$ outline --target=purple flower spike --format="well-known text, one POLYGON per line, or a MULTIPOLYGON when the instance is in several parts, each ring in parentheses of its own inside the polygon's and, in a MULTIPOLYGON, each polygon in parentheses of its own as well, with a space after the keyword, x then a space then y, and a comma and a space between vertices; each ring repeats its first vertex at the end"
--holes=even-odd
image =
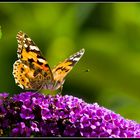
POLYGON ((99 106, 97 103, 89 104, 85 102, 81 99, 68 95, 63 96, 59 94, 55 95, 55 96, 39 94, 39 93, 28 92, 24 92, 9 98, 9 94, 5 93, 0 93, 0 136, 24 137, 93 137, 124 138, 140 138, 140 124, 136 123, 135 121, 126 119, 110 110, 106 108, 99 106))

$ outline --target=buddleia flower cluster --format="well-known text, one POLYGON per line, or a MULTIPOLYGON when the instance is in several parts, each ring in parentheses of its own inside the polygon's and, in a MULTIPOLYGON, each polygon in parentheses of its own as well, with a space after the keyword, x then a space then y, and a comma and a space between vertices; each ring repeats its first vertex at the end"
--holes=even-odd
POLYGON ((136 123, 135 121, 126 119, 110 110, 106 108, 100 106, 96 103, 91 104, 87 103, 83 100, 73 96, 69 95, 62 95, 58 94, 54 96, 50 95, 44 95, 39 93, 29 92, 24 92, 17 95, 10 97, 8 93, 1 93, 0 96, 0 136, 3 137, 97 137, 120 138, 133 138, 140 137, 140 124, 136 123))

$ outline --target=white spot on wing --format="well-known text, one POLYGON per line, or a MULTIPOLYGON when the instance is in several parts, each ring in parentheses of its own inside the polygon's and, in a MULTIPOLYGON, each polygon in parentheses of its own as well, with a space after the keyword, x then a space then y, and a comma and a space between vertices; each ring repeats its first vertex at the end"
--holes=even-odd
POLYGON ((47 62, 43 59, 39 58, 38 61, 42 63, 47 62))
POLYGON ((23 86, 19 84, 19 88, 20 86, 23 90, 25 88, 23 86))
POLYGON ((29 39, 28 37, 27 40, 31 41, 30 37, 29 39))
POLYGON ((17 54, 18 58, 20 58, 22 56, 19 54, 17 54))
POLYGON ((22 41, 18 40, 17 39, 18 43, 22 43, 20 42, 22 41))
POLYGON ((16 78, 15 81, 16 85, 18 82, 18 80, 16 78))
POLYGON ((70 59, 74 61, 80 61, 78 60, 82 57, 77 57, 75 58, 70 59))
POLYGON ((22 46, 23 45, 18 45, 18 50, 20 48, 21 50, 22 46))
POLYGON ((30 50, 34 50, 39 51, 39 48, 36 46, 34 46, 30 45, 30 50))
POLYGON ((26 44, 24 44, 24 47, 27 48, 29 46, 26 44))

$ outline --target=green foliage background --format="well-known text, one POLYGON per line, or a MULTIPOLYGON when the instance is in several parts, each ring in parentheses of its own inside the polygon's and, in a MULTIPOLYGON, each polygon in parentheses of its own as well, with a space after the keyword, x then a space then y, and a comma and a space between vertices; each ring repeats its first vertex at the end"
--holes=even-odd
POLYGON ((23 90, 16 85, 12 74, 13 64, 17 58, 17 46, 16 35, 18 31, 22 30, 30 36, 39 47, 51 66, 52 67, 72 54, 78 51, 82 48, 86 50, 84 55, 67 77, 64 85, 63 94, 68 94, 76 96, 83 99, 87 102, 91 103, 96 102, 100 105, 110 109, 129 119, 133 119, 140 122, 140 43, 140 3, 0 3, 0 23, 2 31, 2 37, 0 41, 0 92, 8 92, 11 94, 17 94, 23 90))

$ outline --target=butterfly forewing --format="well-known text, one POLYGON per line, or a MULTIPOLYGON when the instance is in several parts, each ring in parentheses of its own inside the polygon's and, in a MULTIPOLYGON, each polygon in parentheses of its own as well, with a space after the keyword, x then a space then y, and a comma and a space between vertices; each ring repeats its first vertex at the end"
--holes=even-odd
POLYGON ((72 55, 68 58, 66 59, 61 63, 56 66, 52 71, 55 83, 56 83, 56 87, 53 87, 57 89, 58 88, 64 83, 64 79, 67 75, 72 69, 80 59, 83 55, 85 51, 86 50, 82 49, 76 53, 72 55))

